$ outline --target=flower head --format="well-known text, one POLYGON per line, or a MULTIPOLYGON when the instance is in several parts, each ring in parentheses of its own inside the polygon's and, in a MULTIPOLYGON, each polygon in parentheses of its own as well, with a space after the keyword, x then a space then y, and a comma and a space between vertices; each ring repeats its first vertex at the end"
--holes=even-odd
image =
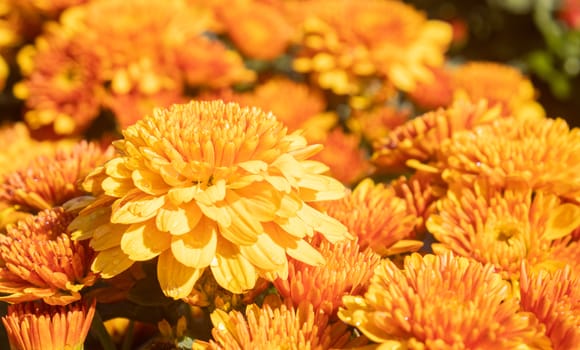
POLYGON ((438 213, 431 216, 427 222, 427 228, 440 243, 433 244, 433 250, 440 254, 452 250, 456 255, 466 256, 478 261, 491 264, 507 279, 518 280, 522 261, 528 261, 531 266, 555 259, 550 254, 553 243, 558 239, 568 235, 580 225, 580 206, 570 203, 562 203, 556 195, 542 192, 533 192, 525 185, 513 186, 503 189, 491 186, 487 182, 482 181, 475 184, 473 188, 461 186, 451 186, 446 196, 437 203, 438 213))
POLYGON ((356 327, 372 341, 402 348, 460 348, 479 349, 529 347, 549 350, 551 344, 544 334, 544 330, 533 314, 519 311, 518 301, 510 296, 510 286, 496 273, 491 265, 484 266, 477 262, 463 257, 455 257, 451 254, 443 256, 428 255, 424 256, 415 253, 405 258, 403 270, 399 269, 392 261, 385 259, 376 269, 365 297, 346 295, 343 299, 346 308, 340 310, 338 315, 343 321, 356 327))
POLYGON ((65 134, 80 133, 87 129, 100 112, 100 106, 104 91, 102 85, 102 72, 100 66, 100 59, 89 42, 78 37, 69 37, 62 33, 54 31, 38 38, 34 46, 28 46, 20 52, 19 63, 26 79, 15 86, 15 96, 25 100, 27 111, 24 116, 26 122, 33 129, 50 128, 57 134, 65 134))
POLYGON ((580 280, 578 275, 574 275, 569 265, 564 268, 552 273, 542 270, 532 273, 527 266, 523 266, 520 281, 521 306, 523 310, 533 313, 546 327, 546 333, 551 340, 554 349, 572 349, 580 343, 580 280))
POLYGON ((204 270, 209 267, 218 284, 235 294, 251 289, 259 276, 271 280, 277 277, 286 278, 288 271, 287 255, 311 264, 323 264, 324 258, 303 239, 317 231, 333 242, 350 237, 344 226, 334 219, 314 209, 309 202, 341 198, 345 188, 336 180, 322 174, 328 167, 307 159, 321 149, 318 145, 307 145, 306 140, 296 133, 287 134, 286 129, 274 116, 255 108, 242 108, 232 103, 195 101, 184 105, 175 105, 168 109, 160 109, 123 131, 124 139, 113 142, 119 155, 87 177, 84 187, 97 195, 96 201, 83 210, 71 226, 77 239, 91 239, 91 245, 98 253, 92 268, 106 278, 117 275, 137 261, 147 261, 157 257, 158 278, 162 289, 169 297, 184 298, 189 294, 204 270))
POLYGON ((393 130, 385 137, 376 141, 373 146, 375 150, 372 159, 381 172, 400 172, 410 167, 416 167, 417 163, 422 164, 437 161, 438 151, 443 142, 459 131, 471 129, 478 125, 486 124, 500 117, 498 108, 490 108, 484 100, 474 104, 466 100, 458 100, 453 105, 446 109, 441 109, 426 113, 409 121, 393 130))
POLYGON ((64 204, 68 200, 84 194, 83 190, 77 186, 94 167, 102 164, 113 156, 113 148, 104 149, 95 143, 89 143, 82 141, 71 148, 67 146, 57 148, 53 155, 41 155, 31 161, 26 167, 5 175, 4 180, 0 185, 0 200, 34 211, 47 209, 64 204))
POLYGON ((507 65, 490 62, 485 62, 471 61, 452 70, 451 73, 452 87, 455 92, 460 91, 466 94, 471 100, 476 101, 483 99, 487 100, 490 106, 500 106, 502 115, 511 115, 515 117, 545 117, 545 112, 539 103, 535 101, 535 92, 531 81, 515 68, 507 65))
POLYGON ((460 182, 469 186, 479 178, 486 178, 492 185, 505 187, 509 183, 515 181, 524 181, 533 189, 553 192, 563 197, 580 203, 580 182, 577 175, 580 171, 580 128, 571 129, 563 119, 512 118, 501 120, 497 120, 490 124, 478 126, 472 132, 458 133, 440 148, 440 156, 443 179, 449 183, 460 182))
POLYGON ((289 274, 287 280, 278 279, 274 281, 274 285, 280 295, 292 301, 295 306, 306 300, 312 304, 315 310, 321 310, 328 315, 335 315, 338 307, 342 305, 342 296, 346 294, 355 295, 361 295, 365 291, 375 268, 380 263, 380 256, 368 248, 362 251, 355 240, 332 244, 317 237, 318 243, 313 242, 326 260, 326 264, 319 266, 312 266, 291 258, 289 262, 289 274))
POLYGON ((66 306, 51 306, 38 302, 32 302, 8 306, 8 314, 1 319, 6 329, 11 348, 22 350, 34 350, 38 349, 55 350, 69 349, 74 350, 80 350, 84 348, 84 343, 89 331, 95 311, 95 302, 87 304, 80 301, 66 306))
POLYGON ((73 218, 75 214, 65 212, 63 208, 59 207, 39 212, 36 216, 29 217, 8 228, 5 235, 0 235, 0 293, 4 294, 0 300, 11 302, 19 302, 42 299, 46 303, 54 305, 63 305, 81 299, 79 291, 86 286, 93 286, 98 276, 90 271, 90 265, 94 254, 85 242, 73 242, 66 232, 66 228, 73 218))
POLYGON ((341 199, 325 203, 325 208, 328 214, 343 223, 354 236, 358 238, 358 243, 362 251, 368 247, 382 255, 390 255, 417 250, 422 246, 422 242, 413 240, 406 240, 412 235, 415 221, 415 216, 408 213, 405 201, 397 196, 394 189, 381 183, 376 184, 370 179, 365 179, 351 192, 341 199))
POLYGON ((370 110, 353 111, 353 115, 347 120, 348 127, 356 133, 361 135, 363 138, 372 143, 386 136, 394 129, 402 125, 409 120, 411 110, 407 109, 401 109, 391 106, 381 106, 370 110))
POLYGON ((340 347, 348 343, 351 333, 343 322, 330 322, 327 314, 316 312, 311 304, 305 301, 296 308, 283 304, 278 307, 272 306, 266 303, 261 308, 254 304, 248 306, 244 314, 238 311, 231 311, 229 314, 221 310, 216 310, 210 315, 214 326, 212 333, 215 340, 210 342, 209 349, 269 349, 286 348, 294 350, 305 349, 321 350, 340 347))
POLYGON ((433 20, 427 20, 423 14, 412 7, 399 1, 374 1, 350 1, 332 2, 322 1, 298 2, 304 17, 301 41, 304 47, 294 62, 294 69, 303 72, 313 72, 320 87, 332 89, 336 94, 357 94, 359 89, 358 85, 361 78, 376 75, 391 81, 401 90, 411 90, 416 82, 431 79, 431 74, 427 66, 440 66, 444 60, 444 53, 451 40, 451 27, 445 23, 433 20))

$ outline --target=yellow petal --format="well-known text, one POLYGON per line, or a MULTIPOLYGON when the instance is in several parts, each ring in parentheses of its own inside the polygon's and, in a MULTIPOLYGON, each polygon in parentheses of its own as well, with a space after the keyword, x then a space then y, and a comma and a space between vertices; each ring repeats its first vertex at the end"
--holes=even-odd
POLYGON ((173 164, 169 164, 160 166, 159 173, 165 183, 172 187, 182 186, 186 186, 190 181, 177 170, 173 164))
POLYGON ((253 245, 243 246, 239 247, 241 255, 248 259, 251 263, 260 269, 267 271, 277 270, 287 259, 285 249, 274 242, 268 234, 261 234, 257 236, 257 240, 253 245))
POLYGON ((280 170, 284 177, 289 178, 300 178, 304 176, 305 172, 300 162, 290 155, 286 153, 281 155, 273 162, 272 162, 271 166, 280 170))
POLYGON ((146 221, 148 222, 134 224, 128 227, 121 240, 121 247, 124 253, 128 255, 131 260, 138 261, 146 261, 152 259, 170 247, 171 241, 171 236, 165 232, 161 232, 157 229, 153 220, 146 221))
POLYGON ((258 174, 262 172, 267 170, 268 166, 269 165, 265 162, 260 160, 250 160, 252 161, 247 161, 239 163, 236 165, 243 169, 252 174, 258 174))
POLYGON ((226 192, 225 180, 218 180, 214 185, 210 186, 204 191, 199 192, 194 194, 194 197, 197 201, 206 206, 211 206, 215 203, 220 201, 224 199, 226 192))
POLYGON ((230 225, 224 225, 218 221, 220 232, 224 238, 238 245, 246 245, 253 244, 257 239, 257 235, 263 233, 263 228, 261 224, 244 205, 244 201, 236 194, 232 191, 228 191, 225 201, 226 203, 222 209, 228 213, 231 218, 231 222, 230 225))
POLYGON ((200 221, 198 225, 185 235, 172 237, 171 249, 175 258, 181 263, 189 267, 204 268, 210 264, 216 253, 217 241, 217 230, 215 222, 205 218, 200 221))
POLYGON ((276 176, 270 175, 272 176, 265 176, 264 179, 280 192, 289 193, 291 192, 292 186, 286 178, 281 176, 276 176))
POLYGON ((247 259, 240 255, 236 248, 230 243, 226 241, 220 240, 217 247, 216 257, 210 265, 212 273, 218 284, 224 288, 234 293, 241 293, 254 287, 258 276, 254 267, 247 259))
POLYGON ((182 235, 192 230, 198 223, 202 216, 202 213, 200 209, 194 202, 189 202, 191 203, 183 204, 178 207, 171 204, 167 204, 160 208, 156 217, 156 224, 159 231, 168 232, 173 235, 182 235))
POLYGON ((104 165, 107 175, 119 179, 127 179, 131 178, 131 170, 127 168, 126 163, 126 158, 122 157, 118 157, 110 160, 104 165))
POLYGON ((327 215, 320 212, 306 204, 304 204, 301 209, 297 212, 297 216, 309 225, 315 230, 323 234, 326 239, 333 243, 346 239, 352 239, 352 236, 347 232, 347 228, 337 220, 327 215))
POLYGON ((93 232, 92 238, 90 242, 90 246, 96 251, 101 251, 118 246, 120 245, 123 232, 127 229, 127 225, 107 223, 96 227, 93 232))
POLYGON ((105 193, 110 196, 119 198, 125 196, 129 192, 134 189, 134 185, 130 179, 118 179, 111 177, 107 177, 102 181, 101 186, 105 193))
POLYGON ((195 186, 183 187, 179 187, 170 189, 167 194, 167 198, 175 205, 179 205, 183 203, 187 203, 193 200, 195 194, 201 190, 199 188, 196 184, 195 186))
POLYGON ((87 211, 80 211, 84 214, 75 217, 68 227, 68 231, 71 232, 71 238, 74 240, 84 240, 92 237, 95 230, 95 228, 108 224, 110 222, 111 208, 109 207, 97 207, 87 211))
POLYGON ((169 189, 169 186, 164 182, 163 178, 159 175, 150 171, 138 169, 132 172, 132 178, 134 186, 146 193, 152 195, 158 195, 166 193, 169 189))
POLYGON ((546 232, 544 237, 549 240, 553 240, 564 237, 580 226, 580 206, 572 203, 567 203, 560 205, 551 212, 546 224, 546 232))
POLYGON ((326 261, 322 254, 313 247, 307 242, 301 239, 295 241, 295 247, 288 247, 286 250, 287 254, 295 259, 303 262, 310 265, 317 266, 323 265, 326 261))
POLYGON ((158 280, 161 288, 166 296, 176 299, 186 298, 191 292, 195 284, 204 270, 185 266, 175 259, 170 250, 167 250, 159 256, 157 267, 158 280))
POLYGON ((300 188, 300 196, 303 200, 308 202, 315 201, 335 200, 344 197, 346 189, 342 183, 332 177, 321 175, 311 174, 307 174, 298 180, 298 185, 300 188))
POLYGON ((165 197, 154 197, 136 190, 132 191, 134 192, 128 194, 124 197, 114 202, 112 208, 111 222, 115 223, 130 224, 146 221, 155 216, 158 210, 165 202, 165 197))
POLYGON ((91 267, 92 271, 100 273, 102 278, 111 278, 121 273, 126 270, 133 265, 134 262, 124 253, 120 247, 115 247, 99 252, 93 262, 91 267))
POLYGON ((296 216, 297 211, 301 208, 303 204, 303 200, 294 193, 289 193, 291 194, 286 194, 281 197, 280 204, 278 210, 276 211, 276 215, 283 218, 288 218, 296 216))
POLYGON ((271 221, 275 216, 281 201, 281 194, 277 191, 273 189, 271 185, 265 182, 259 182, 245 188, 238 189, 234 191, 240 198, 243 203, 243 206, 258 220, 263 222, 266 221, 271 221))
POLYGON ((279 218, 274 221, 283 231, 293 236, 298 238, 302 238, 306 236, 312 236, 314 233, 314 229, 300 218, 296 216, 293 216, 288 218, 279 218))

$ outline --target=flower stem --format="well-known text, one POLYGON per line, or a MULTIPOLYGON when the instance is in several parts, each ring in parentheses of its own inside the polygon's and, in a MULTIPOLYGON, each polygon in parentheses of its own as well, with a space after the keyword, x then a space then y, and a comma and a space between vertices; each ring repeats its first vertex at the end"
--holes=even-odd
POLYGON ((103 350, 116 350, 116 347, 111 337, 107 331, 105 327, 102 319, 98 311, 96 309, 94 316, 91 326, 90 333, 98 339, 101 345, 103 350))

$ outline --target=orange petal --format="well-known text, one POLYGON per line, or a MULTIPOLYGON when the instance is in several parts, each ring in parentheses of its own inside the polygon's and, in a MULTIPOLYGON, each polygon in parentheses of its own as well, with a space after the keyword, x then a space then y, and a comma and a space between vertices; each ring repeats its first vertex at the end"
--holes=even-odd
POLYGON ((126 270, 133 265, 134 261, 130 259, 122 250, 120 247, 115 247, 99 252, 97 255, 91 266, 92 271, 96 272, 100 272, 102 278, 111 278, 121 273, 126 270))

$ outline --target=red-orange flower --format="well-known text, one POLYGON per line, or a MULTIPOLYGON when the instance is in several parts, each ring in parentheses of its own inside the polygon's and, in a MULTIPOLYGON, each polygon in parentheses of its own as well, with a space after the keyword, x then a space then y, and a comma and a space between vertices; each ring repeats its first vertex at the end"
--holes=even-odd
POLYGON ((414 235, 413 229, 415 222, 415 216, 408 213, 405 201, 397 196, 394 189, 381 183, 376 184, 370 179, 365 179, 357 185, 355 189, 341 199, 325 203, 325 208, 328 214, 343 223, 353 235, 357 237, 361 249, 371 248, 376 252, 382 255, 391 255, 418 250, 423 242, 407 239, 414 235))
POLYGON ((64 306, 52 306, 37 302, 33 302, 8 306, 8 315, 3 317, 2 321, 7 332, 9 341, 12 349, 25 350, 36 350, 40 349, 47 350, 82 350, 95 312, 95 301, 90 304, 79 302, 64 306))
POLYGON ((0 293, 4 294, 0 300, 11 302, 21 302, 41 299, 48 304, 57 305, 63 305, 81 299, 80 290, 95 283, 98 276, 90 271, 93 253, 85 242, 73 242, 65 230, 75 215, 59 207, 39 212, 39 214, 19 222, 14 226, 9 226, 5 235, 0 235, 0 293))
POLYGON ((345 296, 343 300, 346 307, 337 313, 343 321, 356 327, 371 340, 381 344, 384 348, 421 349, 511 349, 521 348, 550 349, 550 342, 544 334, 544 329, 532 313, 520 311, 517 299, 511 298, 509 285, 495 272, 492 265, 483 265, 470 259, 451 255, 439 256, 429 255, 423 256, 415 253, 405 258, 403 270, 386 258, 376 269, 368 290, 364 296, 345 296))
POLYGON ((278 279, 274 281, 274 285, 281 296, 291 300, 296 307, 303 301, 308 301, 313 305, 315 310, 321 310, 328 315, 335 315, 338 307, 342 305, 342 296, 346 294, 353 295, 362 295, 365 291, 375 268, 380 261, 380 256, 368 248, 361 250, 356 240, 333 244, 316 237, 319 242, 315 245, 326 260, 326 264, 319 266, 312 266, 293 259, 289 259, 289 274, 286 280, 278 279))
POLYGON ((412 167, 416 167, 423 163, 435 162, 438 157, 437 153, 443 142, 459 131, 471 129, 478 125, 486 124, 500 117, 499 108, 490 108, 484 101, 474 104, 466 100, 458 100, 448 108, 426 113, 409 121, 393 130, 385 137, 375 142, 374 147, 375 151, 372 157, 380 172, 400 172, 412 167))
POLYGON ((209 343, 209 349, 247 349, 266 350, 284 348, 295 350, 307 349, 318 350, 323 350, 345 346, 353 335, 346 325, 341 322, 329 322, 329 316, 321 312, 317 312, 309 302, 303 302, 296 308, 290 305, 283 304, 278 307, 265 303, 261 308, 254 304, 250 305, 246 308, 245 314, 238 311, 231 311, 229 314, 219 309, 214 311, 211 315, 212 322, 214 326, 212 333, 214 339, 209 343))
POLYGON ((552 273, 542 270, 532 273, 526 265, 522 267, 520 283, 521 305, 522 309, 533 313, 546 327, 546 333, 551 340, 553 349, 573 349, 580 344, 580 279, 578 275, 574 275, 569 265, 552 273))
POLYGON ((32 211, 47 209, 64 204, 66 201, 85 193, 79 186, 79 182, 95 167, 103 164, 113 156, 113 147, 103 149, 99 144, 82 141, 73 147, 60 147, 51 155, 41 155, 30 162, 26 167, 5 175, 4 180, 0 185, 0 199, 12 205, 17 205, 22 208, 32 211))
POLYGON ((347 134, 339 128, 336 128, 328 134, 323 142, 324 147, 322 151, 313 157, 313 159, 321 162, 329 167, 329 174, 343 183, 349 185, 366 176, 371 172, 371 165, 366 151, 360 147, 361 140, 359 135, 353 134, 347 134))
POLYGON ((449 183, 461 182, 469 186, 478 178, 482 177, 495 186, 504 186, 513 181, 525 181, 532 189, 553 192, 563 197, 580 203, 580 183, 578 175, 580 171, 580 129, 576 128, 570 129, 565 120, 561 119, 535 118, 497 120, 490 124, 477 127, 471 132, 458 133, 441 147, 439 156, 443 179, 449 183))

